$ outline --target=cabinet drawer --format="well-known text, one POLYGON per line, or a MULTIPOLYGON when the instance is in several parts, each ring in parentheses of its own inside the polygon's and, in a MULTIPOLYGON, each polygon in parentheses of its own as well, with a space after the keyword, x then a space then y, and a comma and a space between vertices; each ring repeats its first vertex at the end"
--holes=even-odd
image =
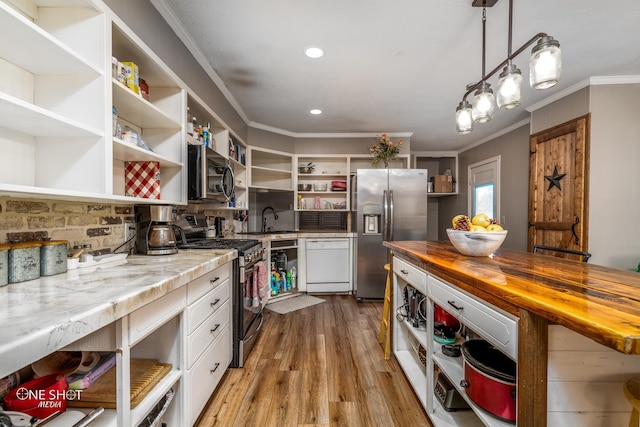
POLYGON ((188 412, 189 425, 193 425, 228 367, 231 359, 231 336, 230 328, 225 328, 220 335, 196 363, 191 370, 188 370, 188 412))
POLYGON ((188 333, 190 334, 206 319, 223 305, 230 297, 230 288, 228 280, 227 282, 215 288, 201 298, 187 309, 187 315, 188 333))
POLYGON ((212 341, 217 337, 229 326, 230 314, 230 301, 226 301, 222 307, 200 325, 188 338, 188 354, 187 359, 189 368, 193 364, 212 341))
POLYGON ((405 261, 394 256, 393 261, 393 270, 395 275, 401 278, 425 295, 427 294, 427 274, 423 270, 411 265, 405 261))
POLYGON ((187 304, 192 304, 193 303, 212 289, 219 286, 231 277, 231 269, 232 263, 228 263, 220 267, 195 279, 188 284, 188 289, 187 304))
POLYGON ((430 298, 436 303, 459 319, 468 327, 517 361, 517 321, 509 317, 487 303, 463 292, 456 288, 432 276, 429 276, 428 289, 430 298))
POLYGON ((186 290, 184 286, 178 289, 133 312, 129 316, 129 335, 130 345, 134 345, 138 341, 156 329, 170 319, 183 311, 185 306, 186 296, 186 290))

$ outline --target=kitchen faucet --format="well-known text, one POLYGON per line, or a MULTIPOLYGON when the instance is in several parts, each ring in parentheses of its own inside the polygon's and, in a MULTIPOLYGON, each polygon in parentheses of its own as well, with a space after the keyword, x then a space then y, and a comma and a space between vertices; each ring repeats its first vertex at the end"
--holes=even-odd
POLYGON ((267 223, 266 219, 265 214, 267 210, 271 210, 272 211, 274 216, 274 220, 278 220, 278 216, 274 208, 270 206, 268 206, 263 209, 262 214, 262 228, 261 230, 263 233, 267 231, 266 229, 267 227, 267 223))

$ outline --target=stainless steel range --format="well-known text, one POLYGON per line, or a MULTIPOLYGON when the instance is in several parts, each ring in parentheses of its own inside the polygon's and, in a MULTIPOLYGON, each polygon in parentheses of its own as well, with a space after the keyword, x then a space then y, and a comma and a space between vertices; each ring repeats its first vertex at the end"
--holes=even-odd
POLYGON ((231 297, 232 301, 232 319, 233 353, 231 367, 242 367, 261 331, 264 319, 263 311, 268 295, 255 301, 253 291, 256 287, 257 274, 257 268, 263 265, 264 248, 259 240, 251 239, 217 239, 206 238, 206 218, 204 214, 178 214, 176 225, 176 237, 178 249, 236 249, 239 257, 233 261, 233 269, 231 297))

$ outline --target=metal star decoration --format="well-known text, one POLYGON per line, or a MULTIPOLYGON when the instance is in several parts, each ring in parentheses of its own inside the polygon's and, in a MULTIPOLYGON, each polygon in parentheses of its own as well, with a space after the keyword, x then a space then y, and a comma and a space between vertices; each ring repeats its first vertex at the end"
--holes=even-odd
POLYGON ((560 180, 566 176, 565 172, 562 174, 558 174, 557 167, 556 165, 554 168, 553 175, 547 176, 544 177, 549 181, 549 185, 547 191, 550 191, 554 186, 561 190, 560 180))

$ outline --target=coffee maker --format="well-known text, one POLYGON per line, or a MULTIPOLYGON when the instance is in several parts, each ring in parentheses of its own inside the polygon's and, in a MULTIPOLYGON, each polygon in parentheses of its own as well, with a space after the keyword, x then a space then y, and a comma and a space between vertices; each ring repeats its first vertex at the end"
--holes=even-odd
POLYGON ((140 254, 155 255, 164 255, 177 253, 178 251, 175 233, 173 223, 176 218, 176 207, 168 205, 137 205, 134 207, 136 228, 136 252, 140 254))

